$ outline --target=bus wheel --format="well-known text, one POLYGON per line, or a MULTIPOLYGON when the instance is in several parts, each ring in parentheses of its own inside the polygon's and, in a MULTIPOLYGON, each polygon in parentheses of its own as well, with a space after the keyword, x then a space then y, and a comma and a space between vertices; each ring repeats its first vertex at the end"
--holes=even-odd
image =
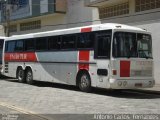
POLYGON ((86 72, 82 72, 84 73, 81 73, 78 79, 80 79, 78 81, 78 85, 81 91, 86 92, 90 92, 91 90, 91 80, 89 74, 86 72))
POLYGON ((27 69, 26 74, 26 82, 29 84, 34 84, 33 78, 33 74, 31 69, 27 69))
POLYGON ((18 67, 17 74, 17 78, 19 82, 24 83, 25 81, 25 74, 24 70, 20 67, 19 69, 18 67))

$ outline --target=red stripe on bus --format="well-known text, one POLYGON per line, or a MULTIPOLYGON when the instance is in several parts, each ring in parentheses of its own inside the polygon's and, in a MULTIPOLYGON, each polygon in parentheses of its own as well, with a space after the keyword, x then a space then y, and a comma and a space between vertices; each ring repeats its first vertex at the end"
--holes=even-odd
POLYGON ((130 77, 130 61, 120 61, 120 77, 130 77))
POLYGON ((91 32, 92 30, 92 28, 90 27, 88 28, 83 28, 82 27, 81 32, 91 32))
MULTIPOLYGON (((82 62, 89 62, 89 60, 90 52, 88 51, 79 51, 79 61, 82 62)), ((79 64, 78 68, 79 66, 79 70, 82 69, 89 70, 89 64, 79 64)))
POLYGON ((26 53, 5 53, 5 61, 9 61, 20 62, 24 62, 22 61, 29 62, 37 62, 37 58, 35 53, 33 52, 30 52, 26 53))

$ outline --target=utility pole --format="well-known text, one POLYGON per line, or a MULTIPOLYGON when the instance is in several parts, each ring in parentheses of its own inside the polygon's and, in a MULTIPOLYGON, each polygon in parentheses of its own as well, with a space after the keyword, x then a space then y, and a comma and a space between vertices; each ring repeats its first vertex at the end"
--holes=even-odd
POLYGON ((10 10, 8 8, 6 11, 6 25, 7 31, 6 29, 7 35, 8 38, 10 35, 10 10))
POLYGON ((5 17, 6 27, 6 36, 9 37, 10 35, 10 3, 9 5, 8 0, 5 0, 5 11, 4 9, 5 13, 5 17))

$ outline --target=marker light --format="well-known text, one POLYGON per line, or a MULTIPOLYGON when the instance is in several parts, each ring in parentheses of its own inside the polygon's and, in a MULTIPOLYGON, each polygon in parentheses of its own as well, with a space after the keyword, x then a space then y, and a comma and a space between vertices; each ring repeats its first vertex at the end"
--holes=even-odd
POLYGON ((112 70, 112 74, 115 75, 117 75, 117 70, 112 70))

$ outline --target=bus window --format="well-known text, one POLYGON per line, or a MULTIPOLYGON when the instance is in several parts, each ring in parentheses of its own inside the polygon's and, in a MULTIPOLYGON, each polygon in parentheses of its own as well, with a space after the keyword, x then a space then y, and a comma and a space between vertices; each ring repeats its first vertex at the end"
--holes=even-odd
POLYGON ((8 41, 10 42, 6 42, 8 43, 7 46, 6 52, 14 52, 15 50, 15 45, 16 41, 8 41))
POLYGON ((111 36, 109 35, 104 35, 100 36, 97 36, 96 38, 97 42, 96 53, 96 58, 109 58, 110 56, 110 52, 111 40, 111 36))
POLYGON ((66 36, 62 36, 62 40, 61 49, 74 49, 76 44, 76 36, 74 35, 64 35, 66 36))
POLYGON ((141 58, 152 58, 152 47, 151 36, 146 34, 137 34, 137 40, 138 46, 137 44, 138 48, 138 56, 141 58))
POLYGON ((3 49, 4 40, 1 40, 0 38, 0 49, 3 49))
POLYGON ((90 33, 81 33, 83 34, 78 34, 77 47, 78 48, 93 48, 94 46, 94 34, 90 33))
POLYGON ((118 57, 137 57, 137 46, 136 33, 121 32, 117 32, 114 34, 113 47, 113 57, 117 58, 118 57))
POLYGON ((21 41, 17 41, 16 44, 15 51, 23 51, 24 44, 23 40, 19 40, 21 41))
POLYGON ((47 48, 47 38, 37 38, 36 41, 36 50, 46 50, 47 48))
POLYGON ((31 51, 35 50, 35 44, 34 39, 27 39, 29 40, 25 40, 25 50, 27 51, 31 51))
POLYGON ((49 50, 59 50, 61 45, 61 41, 59 36, 53 36, 48 38, 48 42, 49 50))
POLYGON ((2 54, 3 48, 4 40, 1 39, 0 42, 0 64, 2 64, 2 54))

